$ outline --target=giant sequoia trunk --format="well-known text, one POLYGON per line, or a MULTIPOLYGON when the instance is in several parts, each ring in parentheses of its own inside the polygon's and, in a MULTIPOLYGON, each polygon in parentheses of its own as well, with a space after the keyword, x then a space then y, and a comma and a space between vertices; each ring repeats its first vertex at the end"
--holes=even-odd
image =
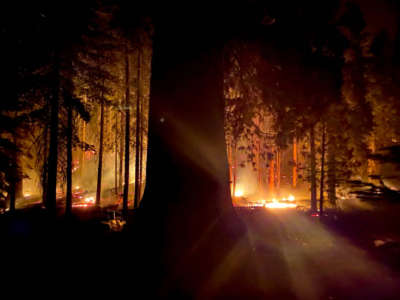
MULTIPOLYGON (((168 242, 167 256, 172 264, 181 257, 193 253, 193 247, 201 241, 205 241, 217 227, 225 233, 239 224, 234 213, 229 188, 229 178, 223 120, 222 67, 222 50, 218 28, 212 27, 209 19, 193 20, 188 16, 181 15, 174 22, 164 23, 156 29, 154 44, 151 86, 148 163, 147 167, 147 182, 141 208, 155 215, 149 223, 163 232, 163 236, 168 242)), ((175 18, 166 14, 171 21, 175 18)))

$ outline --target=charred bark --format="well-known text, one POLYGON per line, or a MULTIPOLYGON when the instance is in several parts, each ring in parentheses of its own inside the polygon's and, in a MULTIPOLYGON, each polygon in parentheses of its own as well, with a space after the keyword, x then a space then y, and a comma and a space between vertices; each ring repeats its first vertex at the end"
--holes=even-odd
POLYGON ((316 159, 315 138, 315 125, 312 125, 310 129, 310 173, 311 193, 311 210, 313 211, 317 211, 317 199, 316 168, 316 159))
POLYGON ((215 28, 202 27, 191 20, 187 20, 194 30, 190 36, 182 36, 182 29, 178 22, 159 27, 155 35, 152 67, 149 138, 146 188, 141 207, 157 214, 152 225, 162 227, 165 236, 170 236, 172 244, 181 244, 177 248, 188 247, 216 222, 232 228, 239 224, 233 209, 229 186, 229 177, 224 130, 224 114, 221 38, 215 28))
POLYGON ((324 122, 322 125, 322 129, 321 148, 321 166, 320 185, 320 205, 319 205, 321 215, 323 212, 324 193, 325 167, 325 162, 326 142, 325 143, 326 136, 326 130, 324 122))
POLYGON ((100 131, 99 150, 99 154, 97 178, 96 198, 95 202, 97 207, 100 207, 101 201, 101 195, 102 175, 103 160, 104 128, 104 102, 103 95, 101 95, 100 112, 100 131))
POLYGON ((71 215, 72 209, 72 125, 72 107, 71 98, 70 100, 68 96, 68 99, 63 99, 67 101, 67 136, 67 171, 66 169, 67 175, 67 182, 66 203, 66 211, 65 211, 67 216, 71 215))
POLYGON ((129 179, 130 147, 130 107, 131 109, 130 102, 130 76, 129 53, 127 48, 125 54, 125 164, 124 181, 123 204, 123 214, 126 218, 128 214, 129 183, 129 179))
POLYGON ((141 62, 140 64, 141 56, 141 51, 139 47, 137 57, 137 83, 136 116, 136 132, 135 155, 135 181, 134 208, 137 208, 140 200, 140 169, 139 171, 140 165, 140 145, 142 142, 140 138, 141 124, 141 119, 140 104, 141 100, 140 81, 140 74, 141 62))
POLYGON ((328 158, 327 156, 328 163, 327 161, 328 167, 327 176, 328 176, 327 180, 328 186, 328 200, 330 204, 334 207, 336 206, 336 151, 335 142, 332 136, 329 137, 328 148, 328 158))

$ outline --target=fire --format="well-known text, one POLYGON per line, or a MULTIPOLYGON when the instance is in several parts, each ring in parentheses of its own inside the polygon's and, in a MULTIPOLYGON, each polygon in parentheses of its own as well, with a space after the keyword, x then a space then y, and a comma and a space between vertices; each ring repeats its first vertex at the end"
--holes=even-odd
POLYGON ((87 203, 92 203, 92 205, 95 201, 94 197, 92 196, 88 197, 87 197, 83 200, 87 203))
POLYGON ((288 203, 289 200, 289 202, 293 202, 295 201, 295 197, 292 195, 291 195, 286 199, 287 198, 282 198, 282 201, 280 201, 275 198, 272 199, 272 202, 266 203, 265 202, 265 207, 268 208, 278 209, 287 208, 296 208, 297 206, 297 204, 293 203, 288 203))
POLYGON ((236 190, 234 195, 236 196, 234 197, 242 197, 244 194, 243 190, 239 189, 237 190, 236 190))

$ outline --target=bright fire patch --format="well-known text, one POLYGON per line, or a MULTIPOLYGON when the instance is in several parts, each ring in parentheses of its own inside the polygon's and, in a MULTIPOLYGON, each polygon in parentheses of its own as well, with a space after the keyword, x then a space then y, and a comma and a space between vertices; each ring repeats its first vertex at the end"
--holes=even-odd
POLYGON ((243 190, 238 189, 238 190, 235 191, 235 197, 242 197, 244 194, 243 190))

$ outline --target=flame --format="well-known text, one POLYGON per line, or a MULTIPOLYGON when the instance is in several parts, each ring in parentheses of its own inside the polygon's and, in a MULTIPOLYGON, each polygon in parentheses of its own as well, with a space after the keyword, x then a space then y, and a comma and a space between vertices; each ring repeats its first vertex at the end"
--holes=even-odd
POLYGON ((234 196, 237 197, 242 197, 244 194, 243 190, 239 189, 237 191, 236 189, 234 196))
POLYGON ((32 195, 29 193, 25 193, 24 196, 26 198, 30 197, 32 195))
POLYGON ((95 201, 94 197, 92 196, 88 197, 87 197, 83 200, 87 203, 94 203, 95 201))
POLYGON ((275 208, 279 209, 286 208, 296 208, 297 206, 297 204, 293 203, 287 203, 286 199, 287 200, 291 202, 292 202, 295 200, 294 196, 291 195, 287 198, 289 199, 283 198, 282 199, 283 202, 279 201, 275 198, 272 198, 272 202, 266 203, 265 202, 265 207, 267 208, 271 208, 275 209, 275 208))

